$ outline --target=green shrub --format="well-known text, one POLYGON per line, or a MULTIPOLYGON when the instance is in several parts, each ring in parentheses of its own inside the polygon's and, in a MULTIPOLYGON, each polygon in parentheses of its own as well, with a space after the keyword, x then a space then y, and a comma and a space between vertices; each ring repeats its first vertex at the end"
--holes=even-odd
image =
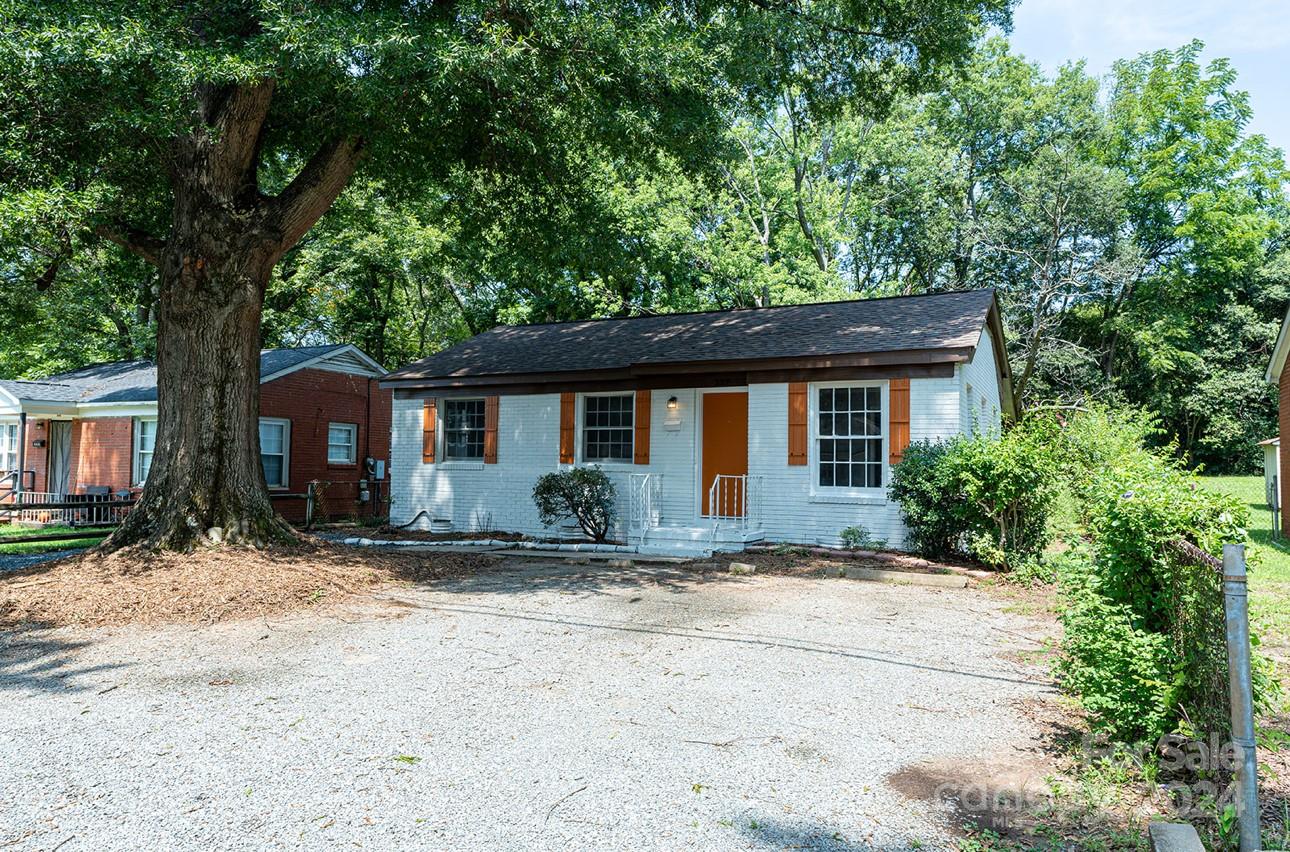
POLYGON ((890 489, 890 497, 900 503, 911 549, 924 556, 935 559, 954 555, 958 551, 964 532, 962 513, 953 503, 960 498, 948 459, 953 444, 924 441, 910 443, 904 451, 902 461, 893 468, 890 489))
POLYGON ((1054 427, 1045 420, 1032 425, 1015 428, 999 438, 988 437, 956 438, 944 443, 917 442, 909 446, 892 476, 891 495, 899 503, 914 551, 934 559, 961 554, 1000 568, 1011 568, 1037 558, 1050 541, 1048 522, 1057 470, 1047 443, 1054 427))
POLYGON ((1097 580, 1090 565, 1085 571, 1068 570, 1062 572, 1062 596, 1063 656, 1057 668, 1065 688, 1075 692, 1094 727, 1125 743, 1157 738, 1165 729, 1169 719, 1168 694, 1168 636, 1139 629, 1132 608, 1111 601, 1097 589, 1097 580))
MULTIPOLYGON (((1063 660, 1058 667, 1065 687, 1077 694, 1093 725, 1120 739, 1156 738, 1170 731, 1225 735, 1228 729, 1227 674, 1220 572, 1185 555, 1177 544, 1183 541, 1217 557, 1224 543, 1244 541, 1249 509, 1235 499, 1206 490, 1170 451, 1146 449, 1154 428, 1151 419, 1138 413, 1095 410, 1068 417, 1052 445, 1086 545, 1062 571, 1063 660)), ((1270 701, 1278 690, 1267 662, 1255 656, 1257 700, 1270 701)))
POLYGON ((554 525, 568 518, 574 518, 587 536, 597 542, 604 542, 615 516, 615 489, 607 475, 597 467, 585 467, 544 474, 536 482, 533 494, 541 522, 546 525, 554 525))
POLYGON ((848 526, 839 532, 839 538, 844 548, 853 549, 880 550, 885 548, 887 543, 885 539, 873 537, 865 526, 861 525, 848 526))

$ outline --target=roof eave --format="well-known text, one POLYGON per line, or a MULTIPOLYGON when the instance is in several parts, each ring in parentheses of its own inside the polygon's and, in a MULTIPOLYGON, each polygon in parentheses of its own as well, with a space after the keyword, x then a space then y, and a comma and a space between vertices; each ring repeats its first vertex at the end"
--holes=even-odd
POLYGON ((1277 337, 1271 360, 1265 374, 1265 381, 1274 384, 1278 384, 1287 359, 1287 355, 1290 351, 1290 307, 1288 307, 1277 337))
POLYGON ((345 344, 336 346, 321 354, 262 377, 259 383, 264 384, 284 377, 298 371, 319 365, 341 354, 353 354, 368 366, 370 371, 370 378, 380 377, 386 373, 385 368, 378 362, 353 344, 345 344))
POLYGON ((396 371, 380 381, 380 386, 385 389, 457 389, 481 386, 493 387, 514 384, 576 382, 590 380, 623 380, 638 377, 684 376, 699 373, 730 373, 791 368, 810 369, 832 369, 848 367, 876 367, 966 363, 972 358, 975 347, 949 347, 936 349, 896 350, 886 352, 843 355, 795 356, 776 358, 658 363, 637 363, 625 368, 613 368, 590 370, 431 376, 402 376, 396 371))

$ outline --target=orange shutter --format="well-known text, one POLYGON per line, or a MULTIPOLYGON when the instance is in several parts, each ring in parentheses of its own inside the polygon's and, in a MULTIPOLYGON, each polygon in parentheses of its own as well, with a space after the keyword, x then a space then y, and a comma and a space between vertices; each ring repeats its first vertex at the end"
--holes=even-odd
POLYGON ((807 384, 803 382, 789 383, 788 390, 788 464, 800 466, 807 464, 807 384))
POLYGON ((910 380, 906 378, 889 380, 889 396, 890 414, 889 461, 893 466, 902 460, 904 451, 910 442, 910 380))
POLYGON ((436 399, 425 399, 423 409, 423 463, 431 464, 435 462, 435 441, 437 417, 436 399))
POLYGON ((487 396, 485 400, 485 416, 483 458, 484 464, 497 464, 497 438, 499 398, 495 396, 487 396))
POLYGON ((648 465, 650 458, 650 414, 651 392, 647 390, 639 390, 635 392, 634 447, 634 463, 640 465, 648 465))
POLYGON ((574 460, 574 445, 575 395, 571 393, 562 393, 560 403, 560 434, 559 461, 563 464, 572 464, 574 460))

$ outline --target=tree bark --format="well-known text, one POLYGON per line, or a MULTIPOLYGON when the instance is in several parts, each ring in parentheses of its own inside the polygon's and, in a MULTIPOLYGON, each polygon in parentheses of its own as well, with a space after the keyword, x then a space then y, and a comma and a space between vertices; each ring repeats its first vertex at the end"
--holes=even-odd
POLYGON ((158 429, 152 464, 141 499, 108 542, 109 548, 139 543, 155 549, 187 550, 199 544, 233 543, 258 546, 295 539, 293 530, 275 513, 266 488, 259 451, 260 322, 263 298, 273 263, 264 250, 245 251, 237 238, 189 227, 187 235, 175 235, 165 251, 162 273, 165 284, 158 310, 157 382, 158 390, 158 429))
POLYGON ((101 547, 110 550, 137 544, 153 549, 188 550, 202 544, 242 544, 256 546, 297 539, 294 530, 274 512, 261 468, 259 434, 260 322, 266 289, 275 263, 331 205, 352 176, 362 145, 356 137, 327 140, 279 197, 261 196, 256 178, 262 128, 273 94, 272 80, 228 88, 197 91, 197 130, 175 141, 171 172, 173 201, 170 231, 164 242, 114 228, 107 237, 159 265, 160 287, 156 310, 158 416, 156 442, 143 494, 120 528, 101 547))

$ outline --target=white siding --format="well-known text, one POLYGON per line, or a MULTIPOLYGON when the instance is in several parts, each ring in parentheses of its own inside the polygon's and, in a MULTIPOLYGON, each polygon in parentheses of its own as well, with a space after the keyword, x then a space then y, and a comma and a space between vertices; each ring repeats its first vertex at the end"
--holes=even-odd
MULTIPOLYGON (((391 472, 393 487, 392 523, 405 524, 424 509, 430 518, 450 518, 457 532, 485 527, 545 536, 554 531, 539 524, 530 493, 539 475, 559 469, 559 394, 500 397, 498 423, 498 464, 442 462, 428 465, 421 462, 421 401, 394 400, 391 472)), ((749 385, 749 474, 763 477, 762 527, 768 540, 812 544, 837 544, 840 530, 858 524, 896 549, 905 546, 905 533, 897 505, 881 493, 860 498, 811 493, 815 465, 788 466, 786 383, 749 385)), ((688 526, 698 525, 698 391, 680 389, 652 391, 650 465, 602 465, 618 488, 620 525, 627 520, 629 475, 647 472, 662 475, 658 514, 663 525, 688 526), (678 398, 679 427, 668 428, 666 402, 672 395, 678 398)), ((964 390, 971 383, 978 407, 983 403, 992 427, 998 429, 998 388, 990 336, 984 333, 974 359, 949 377, 911 379, 911 440, 937 441, 967 431, 969 409, 964 390)), ((889 412, 884 388, 885 419, 889 412)))
POLYGON ((997 435, 1001 430, 1001 406, 999 392, 998 370, 993 349, 993 342, 988 330, 983 330, 972 360, 959 368, 962 381, 962 393, 960 398, 962 430, 964 434, 973 434, 974 426, 982 432, 997 435))
MULTIPOLYGON (((430 519, 452 519, 454 531, 472 531, 486 527, 543 536, 555 531, 540 524, 530 493, 540 475, 559 469, 559 394, 506 396, 498 398, 498 463, 440 461, 430 465, 421 461, 421 400, 394 399, 391 472, 393 500, 391 522, 405 525, 424 509, 430 519)), ((650 465, 601 464, 617 489, 619 522, 626 523, 629 505, 629 476, 634 473, 662 474, 658 516, 661 524, 693 524, 695 463, 694 390, 654 390, 651 395, 650 465), (666 428, 666 401, 672 396, 678 397, 679 429, 666 428)))
MULTIPOLYGON (((812 495, 811 485, 815 474, 815 465, 789 466, 787 448, 787 384, 754 384, 749 387, 750 431, 749 474, 762 476, 764 492, 763 527, 768 540, 813 544, 837 545, 841 529, 862 524, 873 538, 885 539, 892 548, 904 547, 905 532, 897 504, 883 497, 839 497, 822 492, 812 495)), ((959 378, 910 380, 911 440, 941 440, 959 432, 959 378)), ((888 483, 890 469, 884 473, 888 483)))

